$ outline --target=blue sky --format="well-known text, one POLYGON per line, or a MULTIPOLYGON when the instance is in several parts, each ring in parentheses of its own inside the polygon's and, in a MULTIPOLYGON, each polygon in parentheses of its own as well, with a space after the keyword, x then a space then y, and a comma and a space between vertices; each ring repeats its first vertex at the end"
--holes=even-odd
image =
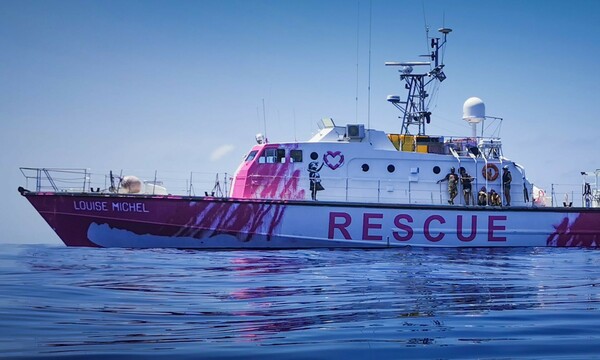
MULTIPOLYGON (((1 243, 60 243, 56 236, 15 189, 24 183, 18 166, 47 167, 83 167, 98 171, 127 169, 131 174, 141 171, 200 172, 233 172, 244 153, 254 144, 254 134, 263 131, 262 104, 265 100, 268 138, 272 141, 306 140, 315 132, 318 119, 331 116, 338 124, 367 122, 369 1, 0 1, 0 141, 3 199, 0 209, 1 243), (358 114, 356 110, 357 61, 359 89, 358 114)), ((403 94, 395 69, 383 67, 385 61, 414 60, 427 50, 424 29, 426 20, 433 35, 440 26, 452 27, 445 56, 447 80, 442 85, 428 132, 433 134, 467 135, 471 132, 462 118, 462 103, 472 95, 484 99, 488 115, 504 118, 501 133, 505 155, 525 166, 530 180, 548 189, 551 183, 581 183, 580 171, 600 168, 597 106, 600 76, 596 68, 600 54, 600 1, 388 1, 372 0, 371 127, 397 133, 400 127, 397 110, 385 101, 387 94, 403 94)))

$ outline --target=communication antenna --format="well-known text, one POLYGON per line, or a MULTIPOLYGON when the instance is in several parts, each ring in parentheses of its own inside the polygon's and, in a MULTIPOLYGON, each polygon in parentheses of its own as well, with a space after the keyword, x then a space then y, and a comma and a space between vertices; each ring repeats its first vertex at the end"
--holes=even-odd
POLYGON ((426 17, 425 2, 425 0, 422 0, 422 4, 423 18, 425 31, 426 41, 426 50, 428 50, 429 36, 429 28, 426 17))
POLYGON ((371 44, 372 38, 372 0, 370 0, 369 3, 369 50, 368 55, 369 53, 368 66, 368 114, 367 118, 368 126, 368 140, 370 143, 370 131, 371 127, 370 123, 371 97, 371 54, 372 42, 371 44))
POLYGON ((262 99, 263 113, 264 131, 265 142, 267 142, 268 141, 267 132, 266 113, 265 108, 265 103, 264 98, 262 99))
POLYGON ((426 103, 426 99, 430 96, 427 92, 426 87, 434 82, 442 82, 447 78, 443 71, 444 65, 439 56, 440 51, 445 45, 447 41, 447 36, 452 30, 448 28, 440 28, 438 31, 443 34, 443 38, 432 38, 430 45, 432 50, 430 54, 426 55, 431 61, 391 62, 386 62, 385 66, 400 66, 400 80, 405 82, 404 88, 409 92, 406 98, 403 102, 398 95, 391 95, 386 99, 402 112, 402 123, 401 134, 410 134, 410 127, 415 125, 418 129, 417 135, 425 135, 425 126, 431 122, 431 114, 426 103), (413 74, 414 67, 421 67, 426 66, 430 68, 429 72, 424 72, 413 74))
MULTIPOLYGON (((482 123, 485 119, 485 104, 480 98, 472 97, 467 99, 463 105, 463 120, 470 124, 472 128, 472 137, 475 138, 477 137, 477 124, 482 123)), ((481 129, 482 138, 483 136, 483 130, 484 126, 482 124, 481 129)))
POLYGON ((358 124, 358 119, 359 97, 359 49, 360 51, 359 44, 359 40, 360 18, 360 0, 357 0, 357 25, 356 38, 357 36, 356 43, 356 99, 355 97, 356 102, 355 107, 356 105, 355 114, 356 121, 358 124))
POLYGON ((463 118, 472 128, 472 137, 475 138, 477 137, 477 124, 481 124, 481 137, 484 137, 485 124, 485 120, 491 119, 492 120, 498 120, 499 122, 497 129, 492 134, 492 138, 497 131, 499 134, 500 127, 502 124, 503 118, 491 116, 487 116, 485 113, 485 105, 483 101, 479 98, 475 97, 471 97, 465 101, 463 107, 463 118))
POLYGON ((294 142, 297 142, 296 131, 296 116, 295 109, 293 109, 293 121, 294 137, 294 142))

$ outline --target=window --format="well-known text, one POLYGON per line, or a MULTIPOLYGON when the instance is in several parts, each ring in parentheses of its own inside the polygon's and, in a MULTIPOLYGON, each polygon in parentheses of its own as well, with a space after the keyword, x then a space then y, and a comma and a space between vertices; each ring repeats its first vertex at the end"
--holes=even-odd
POLYGON ((248 155, 245 160, 247 162, 251 161, 257 156, 255 155, 259 152, 256 150, 252 151, 251 151, 248 155))
POLYGON ((281 149, 269 148, 268 149, 264 149, 259 158, 259 163, 264 164, 285 163, 285 149, 281 149))
POLYGON ((363 164, 362 167, 362 171, 364 172, 368 172, 369 170, 369 165, 367 164, 363 164))
POLYGON ((275 163, 276 155, 276 149, 266 149, 265 151, 266 163, 270 163, 269 164, 275 163))
POLYGON ((387 170, 389 173, 393 173, 395 170, 395 166, 391 164, 387 166, 387 170))
POLYGON ((279 163, 285 163, 285 149, 277 149, 276 152, 276 162, 279 163))
POLYGON ((299 163, 303 161, 302 156, 302 150, 291 150, 290 155, 290 159, 292 163, 299 163))

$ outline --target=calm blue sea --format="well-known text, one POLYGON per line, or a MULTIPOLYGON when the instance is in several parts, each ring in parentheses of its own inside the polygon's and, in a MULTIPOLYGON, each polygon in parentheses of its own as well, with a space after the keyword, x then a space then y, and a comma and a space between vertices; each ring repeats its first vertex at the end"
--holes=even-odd
POLYGON ((206 251, 95 249, 34 245, 4 245, 0 254, 0 358, 36 357, 103 358, 203 358, 372 359, 491 358, 580 359, 600 358, 600 251, 581 249, 426 249, 258 251, 206 251))

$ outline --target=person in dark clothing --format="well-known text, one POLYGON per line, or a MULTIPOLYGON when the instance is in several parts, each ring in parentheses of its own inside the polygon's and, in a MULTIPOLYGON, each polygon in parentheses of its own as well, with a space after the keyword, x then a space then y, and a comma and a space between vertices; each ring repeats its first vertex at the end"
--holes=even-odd
POLYGON ((313 161, 309 164, 308 168, 310 184, 311 198, 316 201, 317 199, 317 192, 324 190, 324 187, 322 186, 319 172, 323 167, 324 163, 321 163, 319 167, 319 161, 313 161))
POLYGON ((586 208, 590 208, 592 203, 593 196, 592 195, 591 187, 590 183, 586 182, 584 184, 584 190, 583 194, 585 202, 585 206, 586 208))
POLYGON ((478 193, 478 205, 480 206, 484 206, 488 204, 488 196, 487 191, 485 186, 483 186, 478 193))
POLYGON ((444 178, 437 181, 438 184, 444 181, 448 181, 448 190, 449 198, 448 203, 452 205, 454 204, 454 200, 457 195, 457 192, 458 176, 455 172, 455 168, 453 166, 450 170, 450 172, 444 178))
POLYGON ((463 192, 465 203, 465 205, 471 205, 472 191, 472 182, 473 178, 469 175, 463 167, 461 167, 460 170, 460 175, 461 183, 463 188, 463 192))
POLYGON ((512 178, 511 174, 507 165, 506 164, 503 168, 503 173, 502 177, 503 189, 506 202, 506 206, 510 206, 511 199, 510 192, 510 187, 512 180, 512 178))

